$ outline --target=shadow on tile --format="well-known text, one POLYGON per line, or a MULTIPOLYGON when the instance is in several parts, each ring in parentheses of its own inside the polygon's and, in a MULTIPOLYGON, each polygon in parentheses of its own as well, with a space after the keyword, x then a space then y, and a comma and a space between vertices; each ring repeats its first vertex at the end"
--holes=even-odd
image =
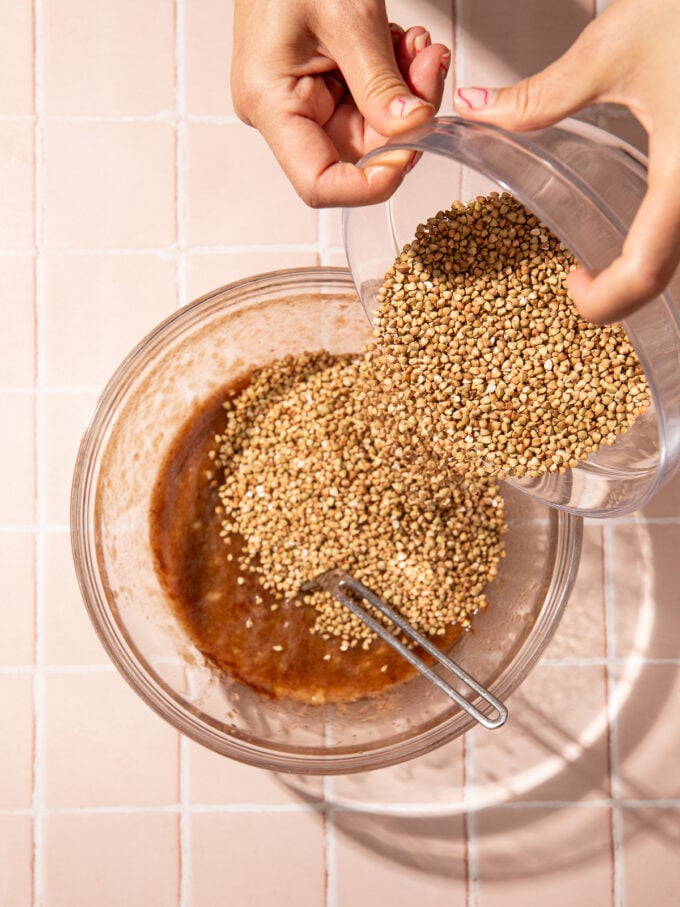
MULTIPOLYGON (((479 729, 416 761, 370 773, 326 778, 280 777, 280 781, 304 799, 324 797, 335 831, 386 858, 425 872, 463 878, 482 867, 484 878, 493 881, 531 877, 587 863, 610 876, 613 850, 612 828, 626 840, 641 834, 680 848, 680 816, 663 804, 680 798, 680 775, 673 754, 680 751, 680 725, 672 716, 680 697, 680 661, 654 658, 668 632, 668 621, 679 621, 678 609, 656 608, 667 593, 667 553, 652 544, 648 526, 636 524, 637 545, 628 548, 627 570, 634 576, 647 575, 635 604, 629 596, 622 616, 634 628, 634 657, 617 659, 611 650, 606 659, 551 659, 538 665, 509 703, 510 719, 505 728, 490 732, 479 729), (625 812, 625 822, 612 821, 612 810, 625 812)), ((585 625, 577 620, 563 625, 568 634, 585 625)))

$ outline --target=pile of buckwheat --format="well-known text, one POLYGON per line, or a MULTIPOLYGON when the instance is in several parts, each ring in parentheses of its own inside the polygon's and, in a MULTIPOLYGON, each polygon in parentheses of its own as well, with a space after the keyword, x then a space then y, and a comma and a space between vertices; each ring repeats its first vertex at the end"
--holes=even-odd
MULTIPOLYGON (((496 483, 490 479, 471 479, 452 472, 432 470, 419 449, 399 448, 378 398, 372 395, 366 358, 321 352, 283 359, 255 372, 246 390, 226 402, 226 429, 216 440, 215 468, 223 473, 219 493, 223 515, 223 534, 240 533, 247 544, 242 566, 261 575, 261 585, 285 599, 298 596, 302 584, 326 570, 341 567, 378 592, 422 632, 436 637, 454 622, 469 627, 471 616, 486 604, 484 588, 496 573, 503 551, 504 511, 496 483)), ((367 649, 376 634, 325 591, 308 594, 303 601, 316 607, 315 633, 338 638, 342 650, 360 644, 367 649)))
MULTIPOLYGON (((334 356, 323 351, 287 358, 255 371, 247 388, 225 402, 226 428, 215 440, 223 536, 238 533, 246 540, 241 566, 260 575, 261 586, 285 600, 299 596, 302 585, 328 569, 343 568, 390 602, 419 630, 436 637, 453 624, 469 627, 471 616, 486 604, 484 592, 503 555, 504 511, 496 477, 532 476, 569 469, 628 428, 649 404, 650 393, 637 357, 620 325, 596 326, 583 321, 569 298, 565 280, 576 261, 552 233, 510 195, 492 195, 442 211, 422 225, 388 272, 379 295, 374 342, 358 356, 334 356)), ((339 639, 341 648, 370 645, 376 634, 329 594, 320 590, 303 598, 317 610, 313 632, 339 639)))
POLYGON ((536 476, 573 467, 603 445, 609 445, 646 410, 651 396, 639 362, 621 324, 598 326, 583 321, 567 293, 566 278, 577 262, 542 223, 509 194, 493 194, 439 213, 420 227, 388 273, 379 295, 375 319, 377 346, 372 362, 379 382, 393 393, 393 402, 405 417, 414 417, 419 433, 439 456, 486 467, 497 476, 536 476))

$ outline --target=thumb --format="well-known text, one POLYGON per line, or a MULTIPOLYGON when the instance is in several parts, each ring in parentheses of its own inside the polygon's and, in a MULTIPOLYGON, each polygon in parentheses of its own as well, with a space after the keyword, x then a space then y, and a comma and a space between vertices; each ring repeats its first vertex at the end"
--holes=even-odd
POLYGON ((400 73, 388 24, 386 20, 379 29, 354 29, 353 41, 344 41, 342 47, 334 50, 335 59, 357 107, 369 125, 381 135, 390 136, 425 122, 435 113, 434 105, 415 94, 409 87, 400 73))
POLYGON ((521 131, 538 129, 549 126, 596 101, 601 93, 603 65, 601 49, 599 54, 594 53, 584 33, 564 55, 544 70, 509 87, 504 88, 462 87, 456 91, 455 103, 457 111, 464 118, 487 122, 509 130, 521 131))

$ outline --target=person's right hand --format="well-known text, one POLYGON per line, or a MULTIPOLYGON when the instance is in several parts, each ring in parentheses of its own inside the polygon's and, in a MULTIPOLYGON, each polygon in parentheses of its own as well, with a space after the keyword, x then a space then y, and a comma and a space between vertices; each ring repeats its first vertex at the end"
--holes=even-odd
POLYGON ((451 56, 445 45, 431 44, 428 32, 419 26, 404 30, 388 23, 384 0, 235 0, 234 41, 231 75, 233 103, 238 117, 262 133, 299 195, 312 207, 365 205, 389 197, 401 180, 410 159, 395 154, 387 163, 359 169, 355 165, 367 152, 385 143, 386 138, 427 121, 439 107, 451 56))

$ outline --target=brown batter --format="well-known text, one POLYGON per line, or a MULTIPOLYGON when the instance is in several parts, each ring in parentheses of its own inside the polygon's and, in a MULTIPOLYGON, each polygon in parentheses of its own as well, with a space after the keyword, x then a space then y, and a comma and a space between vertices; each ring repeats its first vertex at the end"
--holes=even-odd
MULTIPOLYGON (((293 698, 318 703, 326 701, 350 701, 376 694, 413 676, 416 671, 384 641, 376 640, 367 651, 357 647, 341 652, 338 642, 309 633, 315 621, 315 610, 292 601, 282 602, 261 588, 257 576, 239 569, 238 554, 244 541, 238 536, 222 539, 220 515, 216 512, 218 479, 207 480, 212 464, 209 453, 224 425, 223 401, 241 388, 231 386, 222 390, 196 411, 180 432, 161 467, 153 493, 150 517, 150 534, 156 569, 173 609, 197 648, 213 663, 243 683, 274 698, 293 698)), ((462 631, 454 625, 436 643, 446 650, 462 631)))

